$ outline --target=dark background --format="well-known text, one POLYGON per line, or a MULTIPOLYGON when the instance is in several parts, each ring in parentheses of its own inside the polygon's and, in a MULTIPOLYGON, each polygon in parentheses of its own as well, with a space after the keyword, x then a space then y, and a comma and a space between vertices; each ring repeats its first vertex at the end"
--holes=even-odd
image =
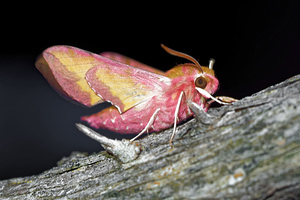
MULTIPOLYGON (((0 103, 1 107, 0 124, 0 179, 37 174, 54 166, 64 156, 68 156, 72 151, 89 152, 98 152, 102 149, 99 144, 76 130, 74 123, 79 122, 81 116, 94 113, 101 109, 102 105, 89 109, 68 102, 55 92, 36 69, 34 63, 37 55, 49 46, 61 44, 74 46, 97 53, 104 51, 114 51, 128 56, 157 68, 167 70, 178 64, 187 61, 169 55, 160 48, 160 43, 193 56, 203 65, 207 65, 210 58, 214 58, 216 62, 214 67, 216 75, 220 82, 220 88, 216 95, 224 95, 240 98, 250 95, 274 84, 278 83, 299 73, 299 33, 299 1, 262 1, 258 3, 230 3, 221 1, 210 1, 210 3, 190 3, 186 1, 170 4, 136 3, 100 2, 93 4, 88 2, 61 5, 52 1, 47 1, 40 5, 32 5, 29 10, 27 4, 8 5, 2 8, 0 31, 1 36, 0 51, 0 88, 1 94, 0 103)), ((99 130, 111 138, 124 137, 124 135, 109 133, 99 130)))

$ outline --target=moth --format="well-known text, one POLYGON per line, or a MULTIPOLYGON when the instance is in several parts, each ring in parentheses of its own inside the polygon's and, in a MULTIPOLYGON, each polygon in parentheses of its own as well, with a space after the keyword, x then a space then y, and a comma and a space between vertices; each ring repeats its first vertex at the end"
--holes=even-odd
POLYGON ((86 121, 91 127, 106 129, 125 134, 136 134, 138 135, 130 140, 133 141, 145 132, 157 132, 173 126, 173 131, 170 141, 171 145, 175 133, 177 124, 193 116, 193 113, 189 107, 188 102, 196 104, 206 112, 213 100, 221 104, 226 104, 236 100, 229 97, 214 97, 212 96, 218 88, 219 82, 215 76, 213 68, 214 60, 210 60, 208 67, 201 66, 196 59, 184 53, 179 52, 169 48, 164 45, 161 45, 163 49, 172 55, 184 58, 192 62, 185 64, 180 64, 171 69, 166 72, 156 69, 122 55, 111 52, 106 52, 99 54, 92 53, 81 49, 69 46, 54 46, 47 49, 38 57, 35 65, 54 89, 67 98, 89 107, 96 105, 105 101, 109 102, 113 105, 93 115, 81 117, 81 120, 86 121))

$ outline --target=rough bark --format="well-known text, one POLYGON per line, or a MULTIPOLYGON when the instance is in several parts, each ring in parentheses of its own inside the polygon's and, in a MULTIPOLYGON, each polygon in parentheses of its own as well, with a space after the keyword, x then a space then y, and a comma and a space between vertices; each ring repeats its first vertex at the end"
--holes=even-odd
POLYGON ((67 158, 63 158, 56 167, 34 176, 4 180, 0 182, 0 197, 4 199, 45 199, 49 198, 68 199, 78 198, 89 199, 194 199, 300 199, 300 75, 298 75, 230 105, 210 109, 208 113, 212 116, 209 123, 204 123, 200 116, 185 123, 178 127, 173 150, 168 143, 172 131, 171 129, 147 136, 140 140, 141 146, 141 152, 137 159, 124 164, 114 156, 104 152, 91 155, 75 152, 67 158))

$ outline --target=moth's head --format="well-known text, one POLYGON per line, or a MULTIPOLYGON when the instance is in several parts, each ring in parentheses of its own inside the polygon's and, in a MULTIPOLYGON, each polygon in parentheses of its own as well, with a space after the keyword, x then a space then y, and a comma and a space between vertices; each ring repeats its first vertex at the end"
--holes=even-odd
POLYGON ((196 74, 194 78, 195 89, 204 97, 206 98, 210 98, 217 102, 221 104, 228 104, 226 103, 221 101, 212 96, 218 88, 219 82, 216 78, 214 74, 213 65, 215 61, 213 60, 215 59, 211 59, 208 67, 201 66, 196 59, 184 53, 179 52, 169 48, 162 44, 161 43, 162 48, 172 55, 184 58, 189 60, 193 62, 198 69, 199 73, 196 74))
POLYGON ((207 98, 211 98, 201 92, 203 90, 207 91, 210 94, 214 94, 218 88, 219 82, 217 78, 216 78, 214 74, 213 65, 215 61, 214 59, 211 59, 208 67, 198 65, 200 66, 197 66, 201 68, 201 73, 197 74, 194 79, 195 89, 202 94, 202 96, 206 97, 207 98))

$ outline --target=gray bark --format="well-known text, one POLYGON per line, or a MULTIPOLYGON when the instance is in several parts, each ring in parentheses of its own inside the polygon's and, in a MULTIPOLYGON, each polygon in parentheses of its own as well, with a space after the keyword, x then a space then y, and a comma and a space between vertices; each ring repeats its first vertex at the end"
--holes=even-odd
POLYGON ((77 199, 178 199, 300 199, 300 74, 235 103, 217 108, 211 108, 208 113, 211 117, 206 122, 199 116, 179 126, 173 144, 173 150, 168 143, 172 129, 149 135, 140 140, 141 151, 137 158, 126 163, 121 162, 118 158, 105 152, 89 155, 77 152, 59 161, 57 166, 38 175, 16 178, 0 181, 0 198, 5 199, 77 199))

